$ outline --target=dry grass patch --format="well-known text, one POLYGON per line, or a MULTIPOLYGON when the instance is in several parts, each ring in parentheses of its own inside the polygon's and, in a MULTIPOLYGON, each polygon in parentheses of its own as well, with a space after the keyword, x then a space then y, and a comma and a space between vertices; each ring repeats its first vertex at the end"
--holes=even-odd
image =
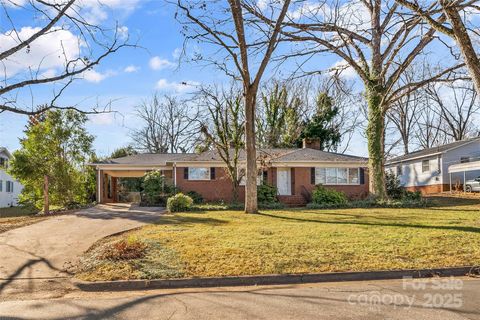
MULTIPOLYGON (((95 258, 90 252, 86 257, 95 263, 83 267, 78 277, 88 280, 97 280, 245 275, 281 273, 299 273, 445 267, 480 264, 480 203, 462 200, 457 202, 447 201, 436 207, 417 209, 335 209, 313 210, 302 209, 280 210, 265 210, 256 215, 248 215, 238 211, 221 211, 197 213, 185 213, 163 216, 157 224, 148 226, 108 240, 119 241, 133 236, 147 245, 144 258, 115 261, 95 258), (107 276, 104 268, 108 268, 107 276)), ((102 253, 106 244, 98 244, 95 249, 102 253)))
POLYGON ((31 209, 26 208, 22 207, 10 207, 8 208, 0 208, 0 233, 6 232, 6 231, 35 223, 45 219, 47 217, 34 215, 36 212, 31 209))

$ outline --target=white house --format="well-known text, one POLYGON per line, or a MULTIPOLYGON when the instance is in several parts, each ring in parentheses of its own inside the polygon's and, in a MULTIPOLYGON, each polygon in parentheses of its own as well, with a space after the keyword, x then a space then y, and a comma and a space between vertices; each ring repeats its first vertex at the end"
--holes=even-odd
POLYGON ((22 190, 23 186, 6 172, 11 155, 6 148, 0 147, 0 208, 4 207, 8 207, 17 205, 18 197, 22 190))
POLYGON ((426 149, 414 152, 388 160, 386 163, 386 169, 394 173, 399 177, 401 185, 408 190, 415 191, 420 191, 425 194, 432 193, 436 193, 450 190, 450 184, 454 185, 463 185, 465 179, 472 179, 480 175, 480 167, 478 170, 474 167, 467 170, 449 170, 449 168, 457 167, 458 164, 471 163, 475 162, 480 159, 480 137, 454 142, 440 146, 426 149))

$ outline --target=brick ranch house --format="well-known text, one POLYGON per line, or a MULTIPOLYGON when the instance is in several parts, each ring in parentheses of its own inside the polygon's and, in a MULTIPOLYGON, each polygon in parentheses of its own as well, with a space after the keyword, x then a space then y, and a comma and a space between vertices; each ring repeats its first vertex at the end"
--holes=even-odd
MULTIPOLYGON (((303 205, 307 203, 311 192, 317 183, 326 187, 345 192, 349 198, 354 199, 365 198, 368 194, 368 180, 367 165, 368 159, 360 157, 323 151, 306 147, 295 149, 261 149, 257 150, 259 161, 259 169, 258 184, 264 182, 277 188, 279 201, 289 205, 303 205)), ((226 170, 226 165, 215 151, 208 151, 198 154, 139 154, 90 164, 97 169, 97 198, 100 203, 118 202, 118 192, 117 179, 123 177, 141 177, 147 172, 153 170, 160 170, 168 180, 183 192, 195 191, 201 194, 206 201, 231 201, 233 197, 231 182, 226 170)), ((242 182, 239 191, 239 200, 244 201, 244 187, 242 182)), ((245 155, 242 151, 240 155, 240 166, 245 165, 245 155)))

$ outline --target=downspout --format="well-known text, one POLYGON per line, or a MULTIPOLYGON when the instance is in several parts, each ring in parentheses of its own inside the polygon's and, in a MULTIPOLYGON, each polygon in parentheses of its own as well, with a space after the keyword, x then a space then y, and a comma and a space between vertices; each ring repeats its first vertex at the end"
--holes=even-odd
POLYGON ((176 183, 176 164, 174 161, 173 166, 173 178, 174 186, 176 189, 177 184, 176 183))

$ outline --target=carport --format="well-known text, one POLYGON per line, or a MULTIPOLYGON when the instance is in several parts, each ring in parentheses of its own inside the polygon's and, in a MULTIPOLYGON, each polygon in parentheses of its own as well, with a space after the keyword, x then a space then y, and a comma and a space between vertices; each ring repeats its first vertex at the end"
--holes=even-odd
POLYGON ((132 178, 143 177, 147 171, 160 170, 167 179, 173 179, 172 167, 163 166, 147 167, 134 167, 132 166, 126 167, 115 165, 108 165, 96 164, 97 176, 97 199, 98 203, 113 203, 118 202, 118 178, 132 178))
POLYGON ((462 174, 463 178, 463 189, 465 193, 466 187, 466 181, 474 177, 472 175, 476 170, 477 172, 474 176, 478 176, 478 172, 479 172, 480 172, 480 161, 472 161, 474 162, 469 162, 454 164, 449 166, 448 168, 449 180, 450 188, 450 192, 452 192, 452 174, 458 173, 462 174))

